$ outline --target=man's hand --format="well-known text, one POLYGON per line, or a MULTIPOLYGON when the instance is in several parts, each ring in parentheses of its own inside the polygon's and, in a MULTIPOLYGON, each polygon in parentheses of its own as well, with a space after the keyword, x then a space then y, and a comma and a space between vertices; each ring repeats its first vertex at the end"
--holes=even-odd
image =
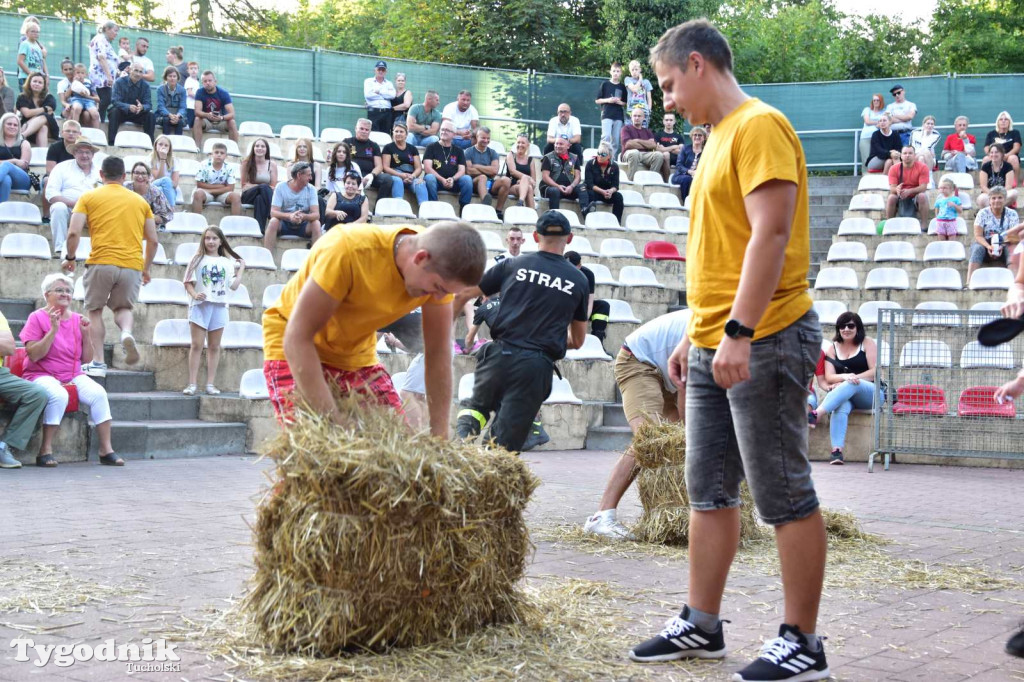
POLYGON ((1001 309, 1001 312, 1004 317, 1011 318, 1019 318, 1024 316, 1024 301, 1007 302, 1001 309))
POLYGON ((712 362, 712 369, 715 382, 724 389, 728 389, 750 378, 749 364, 751 348, 750 340, 740 340, 725 336, 717 349, 712 362))
POLYGON ((87 316, 80 316, 79 319, 80 326, 83 330, 88 328, 91 323, 87 316))
POLYGON ((141 280, 143 285, 148 285, 151 280, 150 270, 147 268, 142 271, 141 280))
POLYGON ((668 362, 669 378, 676 387, 681 390, 685 390, 685 386, 688 372, 688 355, 690 344, 688 337, 684 336, 670 356, 668 362))
POLYGON ((70 274, 74 273, 76 264, 74 260, 70 260, 64 259, 61 264, 61 268, 64 273, 70 274))
POLYGON ((1006 383, 996 390, 993 397, 997 403, 1002 404, 1008 401, 1018 398, 1024 391, 1024 378, 1018 377, 1006 383))
POLYGON ((201 302, 201 301, 205 301, 207 297, 206 293, 199 293, 199 294, 194 295, 193 300, 201 302))

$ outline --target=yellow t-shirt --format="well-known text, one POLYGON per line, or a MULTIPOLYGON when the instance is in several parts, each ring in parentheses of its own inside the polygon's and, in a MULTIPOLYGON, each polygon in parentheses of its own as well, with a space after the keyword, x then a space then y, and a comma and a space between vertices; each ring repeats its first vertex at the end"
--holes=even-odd
POLYGON ((321 363, 339 369, 351 371, 378 364, 375 332, 422 305, 449 303, 453 297, 449 295, 439 302, 430 296, 412 297, 406 291, 404 281, 394 261, 394 242, 400 233, 420 233, 426 228, 409 225, 359 225, 335 227, 317 242, 303 265, 284 287, 278 304, 266 310, 262 316, 265 360, 285 360, 283 345, 285 327, 305 282, 311 277, 325 291, 340 303, 334 314, 314 338, 321 363))
POLYGON ((743 259, 752 233, 743 198, 768 180, 782 180, 797 184, 797 198, 789 242, 786 248, 780 282, 761 320, 743 322, 755 327, 755 340, 777 333, 803 316, 813 304, 807 291, 810 250, 807 174, 803 149, 792 126, 782 113, 753 97, 730 113, 715 126, 703 151, 692 189, 690 230, 687 242, 686 292, 688 305, 692 311, 688 332, 693 345, 705 348, 718 348, 738 289, 743 259))
POLYGON ((139 195, 118 184, 105 184, 101 187, 86 192, 78 199, 73 212, 86 215, 91 243, 91 251, 85 265, 110 265, 142 271, 144 264, 142 248, 145 220, 154 218, 151 206, 139 195))

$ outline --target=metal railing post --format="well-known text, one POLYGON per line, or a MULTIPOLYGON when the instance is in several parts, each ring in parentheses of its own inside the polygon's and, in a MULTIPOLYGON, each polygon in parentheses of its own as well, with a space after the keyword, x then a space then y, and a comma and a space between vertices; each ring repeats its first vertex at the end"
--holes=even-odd
POLYGON ((854 143, 853 147, 854 151, 853 158, 854 162, 853 169, 853 173, 854 177, 859 176, 860 169, 859 150, 859 146, 860 136, 862 135, 862 131, 858 131, 853 133, 854 143))
POLYGON ((319 137, 321 128, 320 126, 321 116, 321 105, 320 101, 316 101, 314 108, 314 133, 316 137, 319 137))

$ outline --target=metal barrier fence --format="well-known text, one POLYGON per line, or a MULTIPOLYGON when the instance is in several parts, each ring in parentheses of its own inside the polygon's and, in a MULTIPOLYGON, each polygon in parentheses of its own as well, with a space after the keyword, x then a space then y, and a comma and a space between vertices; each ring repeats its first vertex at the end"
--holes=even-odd
POLYGON ((1024 336, 998 347, 986 348, 977 343, 977 331, 982 324, 1000 316, 996 311, 881 309, 878 320, 879 368, 877 375, 887 386, 886 400, 880 403, 881 382, 876 381, 874 432, 874 450, 869 461, 869 471, 877 454, 884 457, 887 469, 892 455, 900 453, 955 457, 975 457, 1024 459, 1024 418, 1013 401, 999 404, 994 401, 995 389, 1016 376, 1024 357, 1024 336))

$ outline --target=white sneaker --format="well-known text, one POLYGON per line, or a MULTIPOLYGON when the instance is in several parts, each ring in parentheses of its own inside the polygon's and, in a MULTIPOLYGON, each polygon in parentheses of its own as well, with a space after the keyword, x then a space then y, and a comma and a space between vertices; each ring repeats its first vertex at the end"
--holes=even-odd
POLYGON ((617 521, 617 509, 610 509, 596 513, 587 520, 584 526, 584 532, 587 533, 616 539, 635 540, 635 536, 621 523, 617 521))
POLYGON ((125 362, 131 366, 139 362, 139 353, 137 349, 135 340, 131 333, 127 332, 122 332, 120 340, 125 353, 125 362))
POLYGON ((22 464, 16 459, 14 457, 8 446, 5 443, 0 446, 0 468, 7 469, 14 469, 21 468, 22 464))

